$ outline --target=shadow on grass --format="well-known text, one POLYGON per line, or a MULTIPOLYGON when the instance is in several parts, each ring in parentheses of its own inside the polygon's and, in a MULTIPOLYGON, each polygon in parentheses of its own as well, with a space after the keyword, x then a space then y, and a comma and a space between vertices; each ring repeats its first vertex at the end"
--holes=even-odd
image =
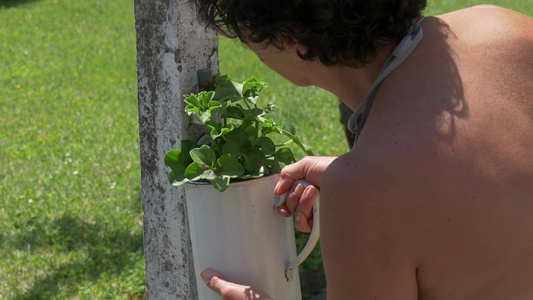
POLYGON ((5 6, 6 8, 13 7, 21 5, 28 3, 37 2, 41 0, 1 0, 0 2, 0 6, 5 6))
MULTIPOLYGON (((138 264, 138 255, 131 255, 143 251, 143 239, 142 232, 133 234, 126 230, 107 229, 105 224, 87 224, 78 218, 67 215, 55 220, 45 234, 45 230, 29 221, 27 225, 34 227, 30 234, 17 237, 15 243, 21 247, 28 243, 34 248, 52 246, 62 252, 69 252, 79 250, 83 252, 78 259, 72 259, 68 262, 62 264, 58 262, 56 267, 44 277, 35 279, 33 286, 23 294, 15 299, 45 299, 57 297, 58 291, 63 286, 76 286, 85 281, 96 281, 110 275, 122 274, 126 270, 132 270, 128 267, 138 264)), ((117 294, 125 291, 117 291, 117 294)), ((34 218, 33 223, 37 222, 34 218)))

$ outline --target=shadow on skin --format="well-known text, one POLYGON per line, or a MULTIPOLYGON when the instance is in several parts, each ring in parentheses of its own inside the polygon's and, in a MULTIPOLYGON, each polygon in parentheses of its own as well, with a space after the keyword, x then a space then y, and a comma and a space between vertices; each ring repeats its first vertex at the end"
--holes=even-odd
POLYGON ((464 96, 463 84, 455 62, 458 58, 454 52, 449 48, 446 42, 447 40, 456 38, 454 33, 450 29, 448 25, 438 18, 431 18, 436 21, 430 25, 438 33, 435 39, 437 44, 435 53, 443 62, 442 67, 433 69, 438 78, 443 78, 442 82, 432 83, 438 95, 442 95, 440 99, 435 99, 435 127, 436 135, 440 141, 447 143, 452 143, 456 135, 456 119, 467 119, 469 115, 469 108, 464 96))
MULTIPOLYGON (((463 84, 456 62, 460 59, 449 46, 449 41, 455 39, 455 35, 446 23, 435 17, 428 17, 423 22, 424 36, 420 45, 425 48, 423 54, 412 53, 414 61, 399 66, 400 73, 391 73, 390 78, 395 77, 395 82, 404 82, 404 88, 395 87, 388 91, 382 91, 390 94, 375 101, 373 110, 384 109, 389 111, 379 117, 374 117, 371 111, 365 130, 361 133, 361 140, 371 136, 370 129, 378 136, 369 137, 376 140, 380 143, 389 143, 393 145, 407 145, 399 151, 406 151, 405 155, 412 155, 413 134, 421 145, 435 147, 434 151, 437 152, 442 147, 452 146, 457 136, 457 124, 460 119, 467 119, 469 115, 469 108, 465 98, 463 84), (386 122, 391 118, 399 121, 395 123, 386 122), (395 76, 409 76, 409 79, 399 78, 395 76)), ((360 146, 356 143, 355 147, 363 147, 362 142, 360 146)))

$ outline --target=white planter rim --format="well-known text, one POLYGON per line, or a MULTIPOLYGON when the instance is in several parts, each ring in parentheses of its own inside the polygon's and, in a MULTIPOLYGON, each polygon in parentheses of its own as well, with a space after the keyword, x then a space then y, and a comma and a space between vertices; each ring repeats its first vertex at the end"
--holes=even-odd
MULTIPOLYGON (((232 182, 231 180, 229 186, 229 187, 234 186, 238 186, 250 184, 250 182, 255 182, 255 181, 264 179, 279 173, 271 173, 261 177, 255 178, 246 179, 232 182)), ((190 181, 186 183, 190 186, 212 186, 211 182, 205 181, 200 181, 196 182, 194 181, 190 181)))

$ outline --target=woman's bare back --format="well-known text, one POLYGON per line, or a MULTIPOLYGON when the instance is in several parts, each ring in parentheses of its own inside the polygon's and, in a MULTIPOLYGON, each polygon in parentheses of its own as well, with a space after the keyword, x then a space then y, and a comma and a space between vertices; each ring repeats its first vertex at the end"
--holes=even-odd
MULTIPOLYGON (((354 150, 334 162, 326 174, 325 191, 349 189, 358 193, 334 192, 335 198, 350 202, 360 201, 352 208, 366 214, 375 214, 375 222, 384 219, 378 227, 385 232, 392 231, 397 235, 392 246, 402 250, 387 249, 388 261, 402 254, 403 267, 412 269, 419 299, 533 299, 533 191, 533 30, 533 20, 509 10, 486 6, 467 9, 436 17, 428 18, 422 23, 424 37, 417 50, 383 83, 366 126, 354 150), (362 199, 372 199, 368 204, 362 199)), ((353 218, 341 226, 355 228, 368 225, 357 212, 345 208, 346 218, 353 218)), ((333 260, 335 245, 323 244, 326 259, 333 260)), ((335 269, 326 266, 328 277, 341 278, 335 269)), ((353 251, 380 251, 364 248, 354 240, 353 251)), ((340 210, 328 220, 342 219, 340 210)), ((387 276, 383 276, 382 288, 387 288, 387 276)), ((350 247, 350 242, 342 240, 343 247, 350 247)), ((412 299, 398 294, 395 299, 412 299)), ((335 243, 332 237, 324 243, 335 243)), ((353 263, 359 267, 354 256, 353 263)))

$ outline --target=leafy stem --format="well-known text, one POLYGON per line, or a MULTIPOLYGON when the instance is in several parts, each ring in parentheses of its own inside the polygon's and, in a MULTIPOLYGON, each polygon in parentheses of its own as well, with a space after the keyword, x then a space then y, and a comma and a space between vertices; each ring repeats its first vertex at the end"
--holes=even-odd
POLYGON ((182 142, 181 149, 169 151, 165 157, 165 163, 169 168, 169 181, 177 187, 189 181, 209 181, 218 191, 224 191, 228 186, 231 180, 240 180, 261 177, 270 173, 279 172, 284 165, 295 162, 294 154, 288 146, 294 143, 308 155, 312 155, 310 148, 302 143, 292 128, 279 124, 267 117, 276 107, 270 102, 264 107, 258 106, 259 93, 267 84, 252 77, 242 83, 233 82, 228 75, 213 77, 211 91, 187 95, 183 98, 186 103, 185 112, 190 116, 195 115, 199 121, 206 125, 207 136, 197 143, 187 140, 182 142), (280 144, 275 144, 272 139, 272 135, 282 135, 289 138, 287 142, 280 144))
POLYGON ((289 140, 286 142, 281 144, 277 144, 274 146, 278 147, 281 147, 286 146, 294 142, 292 139, 290 140, 289 140))

